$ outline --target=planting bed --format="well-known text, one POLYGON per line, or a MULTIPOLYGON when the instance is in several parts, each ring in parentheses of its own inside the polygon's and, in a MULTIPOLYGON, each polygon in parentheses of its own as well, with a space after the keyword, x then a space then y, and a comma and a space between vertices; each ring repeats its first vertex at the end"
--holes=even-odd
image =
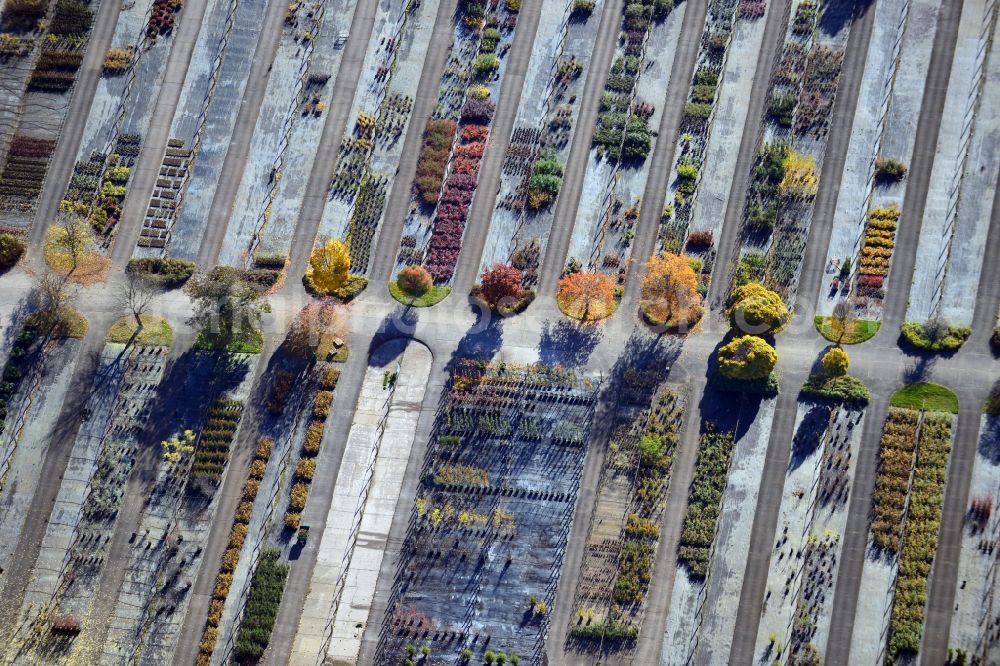
POLYGON ((913 153, 917 127, 938 19, 939 3, 928 0, 893 0, 878 4, 853 123, 834 215, 825 271, 826 281, 821 288, 816 309, 822 315, 830 315, 837 304, 843 300, 861 321, 879 320, 887 283, 895 237, 894 230, 881 228, 893 234, 878 234, 877 211, 901 210, 907 187, 908 178, 880 175, 876 167, 880 160, 895 160, 903 165, 908 165, 913 153))
POLYGON ((890 407, 880 445, 880 462, 875 482, 872 535, 862 574, 861 589, 854 624, 851 657, 867 664, 888 659, 894 661, 911 659, 919 649, 923 628, 927 583, 937 545, 937 539, 954 416, 950 414, 926 412, 890 407))
POLYGON ((184 363, 184 368, 173 368, 172 373, 179 370, 188 390, 173 397, 178 422, 159 426, 165 438, 185 444, 189 433, 193 451, 170 451, 166 446, 140 517, 135 539, 131 540, 123 582, 109 622, 109 629, 103 649, 103 662, 129 660, 138 664, 160 664, 169 662, 176 648, 176 642, 190 598, 189 592, 201 568, 203 550, 219 500, 216 485, 223 482, 229 456, 225 442, 233 436, 249 392, 257 359, 256 355, 224 355, 191 351, 176 363, 184 363))
POLYGON ((426 127, 414 184, 415 195, 404 225, 401 247, 393 274, 409 265, 424 264, 439 285, 451 282, 461 247, 469 209, 477 187, 480 164, 488 139, 506 67, 506 54, 512 42, 518 15, 503 4, 487 6, 465 2, 458 14, 445 72, 440 83, 437 106, 426 127))
POLYGON ((747 111, 747 103, 762 41, 768 4, 764 2, 737 2, 733 0, 716 0, 710 2, 695 71, 688 93, 685 111, 676 141, 670 183, 660 221, 660 248, 679 255, 684 251, 701 258, 700 282, 704 293, 710 280, 715 258, 714 239, 720 234, 730 187, 735 170, 735 160, 747 111), (704 178, 708 199, 706 212, 695 214, 704 178), (719 130, 712 132, 718 119, 719 130))
POLYGON ((10 83, 19 98, 8 100, 16 111, 2 119, 10 123, 3 126, 5 138, 13 137, 0 168, 0 224, 23 228, 30 226, 41 189, 46 176, 51 155, 69 111, 72 90, 100 1, 62 0, 50 4, 44 31, 36 30, 23 36, 39 46, 31 46, 28 53, 13 58, 32 66, 26 81, 19 65, 12 68, 10 83))
POLYGON ((128 479, 142 444, 140 437, 165 367, 166 349, 142 347, 126 348, 123 344, 112 343, 105 346, 96 376, 98 380, 85 408, 88 414, 81 426, 51 514, 22 604, 22 616, 28 618, 10 642, 10 650, 16 650, 19 660, 42 661, 54 654, 63 654, 68 658, 82 646, 79 640, 67 647, 59 635, 51 630, 50 619, 55 614, 75 619, 82 627, 86 623, 114 532, 128 479))
MULTIPOLYGON (((219 259, 220 263, 249 268, 255 253, 270 233, 269 225, 276 212, 280 217, 277 242, 263 244, 266 254, 288 254, 294 222, 303 199, 306 183, 319 148, 322 131, 329 114, 325 111, 331 102, 333 86, 339 72, 344 46, 343 27, 349 25, 355 9, 354 3, 344 1, 328 3, 311 0, 298 5, 293 20, 285 22, 251 140, 239 187, 233 205, 219 259)), ((398 17, 403 1, 386 0, 380 3, 370 44, 377 44, 398 17)))
MULTIPOLYGON (((746 562, 747 550, 776 401, 772 398, 764 400, 741 397, 741 406, 728 416, 726 424, 705 421, 678 552, 678 561, 667 618, 661 664, 723 663, 727 661, 735 628, 736 610, 746 562), (734 432, 740 433, 734 442, 734 432)), ((721 394, 716 394, 714 400, 726 400, 721 394)))
POLYGON ((407 644, 428 644, 437 663, 460 663, 463 649, 478 660, 500 653, 534 664, 541 658, 551 605, 572 520, 594 403, 594 385, 562 369, 542 365, 522 367, 465 360, 453 375, 427 452, 421 482, 379 648, 380 659, 391 662, 405 657, 407 644))
POLYGON ((148 129, 163 80, 174 36, 172 28, 163 33, 150 27, 163 10, 160 2, 146 0, 124 7, 120 13, 102 76, 99 81, 86 121, 74 168, 64 199, 72 204, 65 204, 87 218, 101 236, 103 249, 109 249, 121 211, 132 169, 136 164, 143 139, 148 129))
POLYGON ((1000 417, 983 415, 981 422, 979 443, 974 461, 969 492, 969 505, 962 537, 958 574, 959 585, 956 591, 955 605, 948 646, 965 652, 971 664, 977 656, 983 664, 1000 661, 1000 636, 997 632, 997 621, 1000 611, 997 607, 997 594, 999 582, 997 576, 996 547, 998 534, 997 493, 1000 486, 1000 417))
POLYGON ((656 132, 659 128, 680 30, 688 3, 683 3, 668 13, 649 2, 643 5, 629 4, 622 22, 622 34, 602 95, 602 101, 570 245, 568 262, 589 271, 598 271, 615 277, 621 285, 626 281, 631 258, 632 241, 653 153, 657 143, 656 132))
POLYGON ((415 434, 431 364, 430 352, 424 347, 397 340, 380 347, 370 358, 347 443, 340 466, 314 572, 300 619, 292 659, 304 662, 316 660, 316 654, 333 661, 357 662, 363 636, 367 625, 381 565, 415 434))
POLYGON ((244 91, 266 11, 265 0, 208 0, 209 4, 196 42, 169 132, 170 137, 144 218, 134 257, 169 256, 194 260, 209 222, 208 215, 216 190, 244 91))
POLYGON ((840 73, 851 22, 852 2, 819 4, 812 0, 798 0, 792 3, 791 15, 780 58, 772 77, 768 105, 765 111, 757 159, 747 185, 747 197, 741 224, 738 261, 732 276, 731 289, 751 281, 757 281, 780 294, 789 306, 793 303, 824 157, 833 108, 840 80, 840 73))
POLYGON ((835 404, 801 401, 798 407, 788 469, 785 480, 761 621, 758 630, 755 652, 762 664, 784 653, 791 663, 815 663, 825 653, 833 605, 833 598, 855 469, 852 463, 857 457, 863 426, 864 413, 835 404))
POLYGON ((643 621, 645 602, 658 543, 667 489, 682 417, 683 401, 670 388, 662 387, 651 396, 653 385, 637 394, 623 392, 599 486, 574 604, 575 614, 569 627, 570 647, 589 652, 597 645, 605 652, 628 651, 634 647, 643 621))
POLYGON ((340 144, 338 159, 330 176, 328 196, 323 211, 316 241, 320 245, 333 237, 342 240, 349 246, 352 273, 366 276, 384 217, 386 200, 394 184, 420 75, 432 35, 438 3, 395 3, 385 8, 380 39, 370 41, 359 85, 353 99, 346 130, 340 144))
POLYGON ((522 272, 523 286, 532 288, 538 280, 538 271, 554 219, 556 201, 561 182, 539 189, 537 178, 535 192, 546 194, 531 200, 531 182, 537 162, 543 157, 563 167, 568 161, 586 79, 590 74, 590 66, 604 2, 597 0, 589 16, 572 11, 575 3, 562 0, 547 0, 543 5, 535 40, 537 45, 529 61, 521 98, 504 161, 499 192, 481 262, 482 271, 496 262, 515 265, 522 272))
POLYGON ((969 326, 972 321, 1000 161, 997 153, 1000 145, 996 130, 1000 121, 1000 58, 996 44, 1000 33, 996 5, 991 3, 982 8, 974 4, 964 8, 944 107, 943 118, 923 216, 906 317, 910 321, 922 322, 938 317, 956 325, 969 326))

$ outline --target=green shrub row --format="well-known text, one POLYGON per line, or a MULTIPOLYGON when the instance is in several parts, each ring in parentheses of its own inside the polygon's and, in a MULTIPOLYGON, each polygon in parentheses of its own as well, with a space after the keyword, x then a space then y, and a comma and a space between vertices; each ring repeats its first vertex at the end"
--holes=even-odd
POLYGON ((725 489, 734 443, 733 432, 718 433, 708 430, 702 434, 688 501, 688 509, 683 521, 678 559, 687 564, 692 577, 703 578, 707 576, 709 551, 715 535, 716 526, 721 509, 722 496, 725 489))
POLYGON ((191 475, 195 478, 206 478, 215 483, 220 480, 228 459, 229 450, 235 435, 243 409, 243 402, 217 398, 209 409, 207 421, 194 455, 191 475))
POLYGON ((960 348, 970 336, 972 331, 970 327, 944 324, 937 325, 932 323, 906 322, 901 326, 901 334, 908 343, 920 349, 928 351, 954 351, 960 348))
POLYGON ((279 562, 280 553, 279 549, 267 549, 262 554, 252 580, 249 596, 233 652, 233 659, 238 663, 254 663, 261 658, 269 642, 280 604, 288 571, 288 565, 279 562))

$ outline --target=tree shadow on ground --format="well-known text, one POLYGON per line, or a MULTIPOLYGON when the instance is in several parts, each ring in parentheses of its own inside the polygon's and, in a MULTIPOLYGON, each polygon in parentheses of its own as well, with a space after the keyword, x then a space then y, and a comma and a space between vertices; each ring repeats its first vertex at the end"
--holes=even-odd
POLYGON ((812 404, 793 435, 792 448, 788 471, 794 471, 820 446, 823 434, 828 426, 832 407, 826 403, 812 404))
POLYGON ((548 320, 543 323, 541 338, 539 344, 539 361, 546 365, 558 365, 569 368, 575 368, 583 366, 603 337, 603 327, 573 322, 560 318, 553 326, 548 320))
MULTIPOLYGON (((409 340, 413 338, 419 318, 417 309, 409 306, 399 305, 391 313, 387 314, 377 328, 369 344, 366 358, 371 359, 372 355, 377 349, 390 340, 399 339, 409 340)), ((400 353, 405 350, 404 346, 400 353)))
POLYGON ((936 356, 932 354, 922 354, 915 357, 913 362, 909 363, 904 370, 903 376, 904 380, 907 384, 926 380, 930 374, 937 360, 936 356))
POLYGON ((874 4, 874 0, 828 0, 823 6, 821 15, 818 22, 819 29, 825 34, 831 36, 835 35, 839 32, 848 24, 861 18, 874 4))
POLYGON ((983 429, 977 451, 993 465, 1000 465, 1000 419, 988 419, 983 429))
POLYGON ((738 441, 747 432, 754 421, 765 396, 759 394, 734 391, 723 391, 712 385, 713 377, 719 373, 717 356, 719 349, 730 341, 733 334, 730 332, 718 343, 709 356, 705 374, 707 382, 699 407, 702 422, 701 427, 702 433, 708 429, 709 424, 714 424, 715 431, 731 431, 734 435, 734 441, 738 441))

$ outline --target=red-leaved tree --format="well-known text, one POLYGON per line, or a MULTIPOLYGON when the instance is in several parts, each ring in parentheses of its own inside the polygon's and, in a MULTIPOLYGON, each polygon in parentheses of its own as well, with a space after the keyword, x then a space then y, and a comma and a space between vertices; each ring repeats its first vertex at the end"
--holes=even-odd
POLYGON ((481 277, 481 293, 489 304, 495 306, 504 299, 519 299, 523 295, 521 271, 510 265, 495 263, 484 271, 481 277))

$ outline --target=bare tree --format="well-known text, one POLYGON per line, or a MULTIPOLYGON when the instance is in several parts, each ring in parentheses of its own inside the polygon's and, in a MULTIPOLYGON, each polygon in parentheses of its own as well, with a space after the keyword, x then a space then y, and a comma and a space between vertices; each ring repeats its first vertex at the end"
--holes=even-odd
POLYGON ((142 330, 143 326, 141 315, 145 313, 151 302, 158 292, 157 288, 138 274, 130 271, 126 271, 124 280, 117 289, 116 300, 122 309, 132 314, 136 322, 137 332, 142 330))
POLYGON ((834 306, 831 316, 831 330, 837 337, 838 342, 843 340, 844 337, 853 332, 855 319, 855 313, 854 308, 848 299, 840 299, 834 306))
POLYGON ((65 277, 46 270, 37 277, 35 286, 34 303, 45 327, 53 327, 61 321, 74 295, 65 277))

